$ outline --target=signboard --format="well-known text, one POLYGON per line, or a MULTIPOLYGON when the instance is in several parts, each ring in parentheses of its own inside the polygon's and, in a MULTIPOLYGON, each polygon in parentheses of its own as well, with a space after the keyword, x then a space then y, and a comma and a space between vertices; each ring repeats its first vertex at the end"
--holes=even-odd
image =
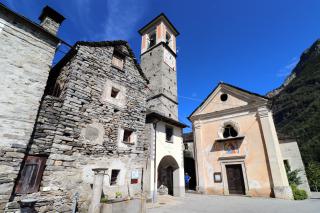
POLYGON ((139 178, 139 170, 133 170, 131 173, 131 184, 137 184, 139 181, 138 182, 139 178))
POLYGON ((222 179, 221 172, 215 172, 213 176, 214 176, 214 182, 219 182, 217 183, 222 182, 222 179))

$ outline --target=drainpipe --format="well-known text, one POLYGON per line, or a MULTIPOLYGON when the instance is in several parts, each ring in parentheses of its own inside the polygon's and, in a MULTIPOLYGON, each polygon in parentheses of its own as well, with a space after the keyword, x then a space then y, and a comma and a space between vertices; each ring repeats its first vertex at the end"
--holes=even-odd
POLYGON ((157 191, 156 180, 157 177, 156 176, 157 172, 156 167, 156 159, 157 143, 156 145, 157 137, 157 124, 159 121, 160 120, 156 120, 156 122, 153 122, 154 134, 155 132, 154 141, 154 151, 155 149, 154 154, 154 184, 153 195, 152 202, 155 203, 156 201, 156 195, 157 191))

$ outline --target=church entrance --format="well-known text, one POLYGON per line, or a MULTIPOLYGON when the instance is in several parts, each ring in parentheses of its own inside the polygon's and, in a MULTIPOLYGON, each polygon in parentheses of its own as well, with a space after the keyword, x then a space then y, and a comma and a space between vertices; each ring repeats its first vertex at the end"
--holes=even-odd
POLYGON ((172 195, 176 194, 174 192, 174 187, 178 187, 174 185, 178 185, 177 181, 174 181, 178 179, 178 170, 179 168, 177 163, 173 157, 171 156, 166 156, 164 157, 163 157, 159 164, 158 169, 158 185, 157 183, 158 188, 162 185, 168 188, 168 194, 172 195))
POLYGON ((244 195, 245 193, 245 188, 243 174, 241 164, 233 164, 231 165, 226 165, 226 171, 228 184, 229 194, 237 194, 244 195))

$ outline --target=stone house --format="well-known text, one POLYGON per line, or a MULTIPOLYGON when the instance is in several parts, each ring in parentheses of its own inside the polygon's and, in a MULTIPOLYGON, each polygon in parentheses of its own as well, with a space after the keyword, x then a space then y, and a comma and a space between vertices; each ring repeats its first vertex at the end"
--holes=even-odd
POLYGON ((76 193, 80 194, 78 209, 85 212, 89 207, 92 194, 91 186, 94 182, 94 169, 99 168, 108 169, 104 177, 103 192, 109 199, 114 197, 119 192, 124 196, 134 196, 141 192, 144 168, 148 145, 144 138, 143 132, 145 126, 146 104, 146 90, 147 80, 136 61, 130 48, 125 41, 114 41, 110 42, 77 42, 61 61, 51 70, 32 139, 30 143, 30 149, 26 157, 25 164, 21 172, 21 176, 17 183, 15 194, 15 201, 30 198, 37 200, 37 208, 41 211, 71 211, 72 198, 76 193), (36 182, 32 183, 27 182, 34 173, 36 182), (31 167, 38 164, 37 168, 31 167))
MULTIPOLYGON (((34 35, 44 37, 34 39, 39 43, 32 47, 28 46, 30 38, 17 45, 13 45, 17 32, 12 32, 12 43, 4 45, 0 48, 16 46, 23 53, 29 52, 28 58, 16 58, 2 50, 0 59, 8 63, 3 65, 10 75, 5 83, 5 91, 17 90, 18 97, 5 96, 1 101, 11 101, 12 109, 8 106, 2 111, 4 115, 11 111, 10 117, 4 117, 4 123, 10 125, 7 130, 16 133, 16 137, 3 131, 7 146, 1 145, 1 182, 0 190, 1 208, 9 212, 17 211, 22 205, 34 205, 39 212, 55 211, 68 213, 77 206, 79 212, 95 211, 102 195, 111 199, 120 194, 124 197, 134 197, 146 192, 147 198, 154 199, 160 185, 166 187, 170 195, 184 196, 184 183, 182 129, 186 126, 178 121, 175 37, 179 34, 165 15, 161 14, 139 31, 142 36, 141 68, 126 41, 76 42, 62 59, 49 71, 55 48, 62 40, 54 36, 64 18, 51 8, 46 7, 40 17, 40 26, 32 22, 1 5, 1 16, 5 18, 10 15, 14 16, 13 25, 20 20, 24 22, 18 26, 26 29, 29 25, 35 29, 34 35), (15 76, 13 72, 25 67, 27 77, 15 76), (16 120, 19 108, 25 114, 16 120), (29 126, 20 133, 20 126, 29 126), (17 70, 11 70, 12 63, 17 70), (34 65, 34 70, 27 70, 34 65)), ((10 37, 4 33, 0 34, 5 39, 10 37)))
POLYGON ((35 123, 38 110, 48 77, 52 61, 57 47, 63 41, 55 36, 63 19, 65 18, 49 7, 44 8, 40 17, 40 25, 36 24, 11 10, 4 5, 0 3, 0 68, 1 72, 0 85, 0 137, 1 141, 0 146, 0 210, 1 212, 10 198, 23 160, 24 158, 35 123))
POLYGON ((255 196, 273 197, 287 199, 292 199, 292 192, 288 182, 284 163, 287 162, 294 169, 298 168, 302 170, 301 176, 304 184, 301 187, 309 191, 299 150, 295 142, 289 141, 282 141, 280 144, 273 121, 272 113, 268 106, 268 98, 225 83, 219 83, 218 85, 189 117, 193 125, 194 143, 194 147, 197 176, 197 189, 201 192, 208 194, 219 194, 223 195, 236 194, 255 196))

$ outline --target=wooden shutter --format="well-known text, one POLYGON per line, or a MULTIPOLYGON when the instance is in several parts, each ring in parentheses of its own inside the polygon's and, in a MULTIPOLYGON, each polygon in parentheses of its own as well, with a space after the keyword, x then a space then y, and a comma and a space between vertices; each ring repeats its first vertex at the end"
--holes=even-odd
POLYGON ((17 184, 15 192, 18 194, 24 194, 37 192, 39 190, 40 184, 42 177, 46 161, 46 157, 32 156, 28 156, 26 159, 25 164, 21 172, 21 175, 19 180, 17 184))
POLYGON ((124 59, 119 56, 115 55, 113 55, 112 62, 112 64, 121 70, 123 69, 124 63, 124 59))

